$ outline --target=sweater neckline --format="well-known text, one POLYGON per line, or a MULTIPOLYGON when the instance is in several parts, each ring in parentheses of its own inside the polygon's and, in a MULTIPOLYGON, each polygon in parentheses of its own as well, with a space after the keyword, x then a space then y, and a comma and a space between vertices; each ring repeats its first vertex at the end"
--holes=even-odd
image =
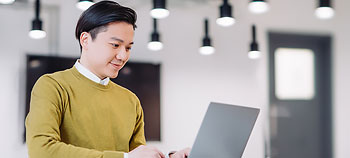
POLYGON ((94 87, 101 90, 108 90, 111 86, 112 82, 111 84, 112 81, 109 81, 107 85, 103 85, 99 83, 97 83, 91 80, 83 75, 73 66, 71 69, 71 71, 73 74, 75 76, 83 82, 89 85, 90 86, 94 87))

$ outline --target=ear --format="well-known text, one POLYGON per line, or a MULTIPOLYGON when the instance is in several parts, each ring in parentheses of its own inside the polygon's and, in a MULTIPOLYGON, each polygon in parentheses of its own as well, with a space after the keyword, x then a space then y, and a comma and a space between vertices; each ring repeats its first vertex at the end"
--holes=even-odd
POLYGON ((82 32, 80 36, 80 43, 82 47, 82 50, 87 50, 88 49, 89 37, 90 39, 90 34, 86 32, 82 32))

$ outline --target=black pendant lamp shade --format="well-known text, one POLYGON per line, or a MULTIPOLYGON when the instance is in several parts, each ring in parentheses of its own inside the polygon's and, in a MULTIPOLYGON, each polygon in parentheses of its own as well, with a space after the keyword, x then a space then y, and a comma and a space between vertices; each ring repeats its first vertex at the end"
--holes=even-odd
POLYGON ((205 26, 204 24, 205 28, 204 26, 205 34, 205 35, 203 39, 203 44, 202 42, 203 45, 201 46, 211 46, 211 42, 208 31, 208 19, 205 19, 205 26))
POLYGON ((35 17, 32 21, 32 30, 42 30, 42 22, 40 18, 40 0, 36 0, 35 7, 35 17))
POLYGON ((202 41, 202 46, 199 50, 199 52, 203 55, 210 55, 214 53, 215 52, 215 48, 211 46, 211 40, 209 36, 209 20, 206 18, 204 21, 204 32, 205 34, 202 41))
POLYGON ((335 13, 334 9, 333 9, 331 4, 331 0, 319 0, 319 5, 317 9, 315 11, 315 15, 320 19, 330 19, 334 17, 335 13))
POLYGON ((216 21, 218 25, 226 27, 233 25, 235 22, 235 20, 232 15, 232 7, 228 2, 228 0, 223 0, 223 4, 220 7, 220 16, 216 21))
POLYGON ((228 0, 224 0, 223 6, 222 4, 220 7, 220 17, 232 17, 232 7, 229 3, 228 5, 228 0))
POLYGON ((42 21, 39 19, 36 18, 32 20, 32 30, 42 30, 42 21))
POLYGON ((153 0, 153 8, 150 13, 152 17, 157 19, 161 19, 165 18, 169 16, 169 12, 166 8, 166 0, 153 0))
POLYGON ((153 32, 151 36, 151 41, 159 41, 157 42, 161 41, 159 39, 159 34, 157 28, 157 20, 155 19, 153 19, 153 32))
POLYGON ((253 51, 258 51, 258 45, 256 41, 256 27, 254 24, 252 27, 252 42, 250 46, 250 50, 253 51))
POLYGON ((29 36, 34 39, 40 39, 45 37, 47 32, 43 31, 42 26, 42 22, 40 18, 40 0, 36 0, 35 5, 35 17, 32 21, 32 28, 30 32, 29 31, 29 36))
POLYGON ((319 5, 319 7, 331 7, 331 1, 329 0, 320 0, 319 5))
POLYGON ((259 48, 256 38, 256 27, 254 24, 252 27, 252 41, 250 45, 250 51, 248 53, 248 57, 252 59, 255 59, 260 58, 261 54, 260 50, 259 52, 259 48))
POLYGON ((148 44, 148 48, 153 51, 158 51, 162 49, 163 48, 163 44, 160 41, 160 36, 157 29, 157 19, 153 19, 153 31, 151 35, 151 40, 148 44))
POLYGON ((166 9, 166 0, 153 0, 153 8, 155 9, 159 8, 164 9, 166 9))

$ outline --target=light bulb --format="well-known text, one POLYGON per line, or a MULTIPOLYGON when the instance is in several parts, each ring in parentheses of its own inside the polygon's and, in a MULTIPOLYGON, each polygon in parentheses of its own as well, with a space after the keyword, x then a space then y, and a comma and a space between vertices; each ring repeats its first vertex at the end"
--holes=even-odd
POLYGON ((210 55, 215 53, 215 48, 211 46, 203 46, 199 48, 199 50, 200 54, 205 55, 210 55))
POLYGON ((233 25, 235 23, 235 19, 231 17, 220 17, 222 18, 218 18, 216 21, 217 24, 221 26, 226 27, 233 25))
POLYGON ((248 53, 248 57, 251 59, 256 59, 260 58, 261 54, 261 52, 259 51, 251 51, 249 52, 248 53))
POLYGON ((0 3, 3 4, 11 4, 15 2, 15 0, 0 0, 0 3))
POLYGON ((318 18, 323 19, 332 19, 330 18, 334 17, 335 13, 333 8, 329 7, 320 7, 315 10, 315 14, 318 18))
POLYGON ((76 7, 81 10, 84 11, 88 9, 88 8, 94 4, 94 2, 86 0, 87 1, 81 1, 76 4, 76 7))
POLYGON ((41 39, 46 37, 46 32, 42 30, 32 30, 29 32, 29 36, 34 39, 41 39))
POLYGON ((162 19, 168 17, 170 13, 167 9, 159 8, 155 8, 156 9, 152 9, 150 12, 150 15, 154 18, 158 19, 162 19))
POLYGON ((152 41, 148 43, 148 49, 149 49, 153 51, 158 51, 162 49, 163 48, 163 44, 161 42, 157 41, 152 41))
POLYGON ((249 3, 248 7, 251 12, 257 14, 261 14, 267 12, 269 10, 269 6, 266 2, 262 1, 253 1, 249 3))

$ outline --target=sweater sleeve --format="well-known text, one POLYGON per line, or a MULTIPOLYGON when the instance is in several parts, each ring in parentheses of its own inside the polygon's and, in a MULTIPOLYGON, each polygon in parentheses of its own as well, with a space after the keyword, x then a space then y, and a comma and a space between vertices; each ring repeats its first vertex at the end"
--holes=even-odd
POLYGON ((26 141, 28 148, 28 153, 30 158, 124 158, 124 153, 116 151, 99 151, 97 150, 84 148, 65 143, 61 141, 60 132, 60 127, 66 102, 68 97, 59 83, 48 75, 44 75, 37 81, 32 90, 30 106, 30 110, 26 119, 26 141))
POLYGON ((135 127, 132 137, 130 141, 129 148, 130 146, 130 151, 131 151, 141 145, 145 145, 146 143, 144 132, 144 117, 142 108, 140 104, 140 102, 137 98, 137 105, 136 107, 137 115, 135 127))

